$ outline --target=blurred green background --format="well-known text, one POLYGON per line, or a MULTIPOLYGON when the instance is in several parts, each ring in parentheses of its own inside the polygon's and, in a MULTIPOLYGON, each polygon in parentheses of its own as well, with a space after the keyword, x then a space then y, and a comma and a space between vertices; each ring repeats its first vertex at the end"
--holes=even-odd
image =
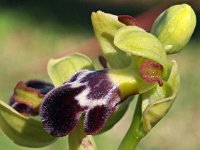
MULTIPOLYGON (((18 81, 32 79, 42 79, 49 80, 45 66, 46 66, 44 59, 53 56, 59 52, 65 51, 68 47, 79 44, 94 36, 90 20, 90 15, 92 11, 101 10, 111 13, 118 14, 129 14, 135 16, 156 5, 163 2, 158 0, 154 0, 150 1, 146 0, 107 0, 102 1, 98 0, 78 0, 74 1, 62 0, 41 1, 33 0, 22 0, 18 1, 14 0, 1 0, 0 3, 0 100, 8 101, 13 89, 18 81)), ((200 150, 200 144, 200 80, 200 25, 198 22, 194 36, 188 46, 180 53, 171 57, 176 59, 179 65, 181 77, 181 89, 179 95, 172 108, 165 118, 159 123, 153 129, 140 143, 137 150, 200 150)), ((98 146, 100 150, 115 150, 129 127, 135 103, 133 102, 128 112, 120 122, 113 129, 106 133, 95 137, 98 146)), ((0 133, 0 150, 29 150, 29 148, 21 147, 14 144, 6 137, 0 133)), ((61 138, 56 143, 37 150, 67 150, 67 138, 61 138)), ((191 4, 197 13, 197 18, 200 18, 200 1, 185 1, 191 4)), ((174 3, 174 1, 169 1, 169 3, 174 3)), ((178 2, 183 2, 179 0, 178 2)))

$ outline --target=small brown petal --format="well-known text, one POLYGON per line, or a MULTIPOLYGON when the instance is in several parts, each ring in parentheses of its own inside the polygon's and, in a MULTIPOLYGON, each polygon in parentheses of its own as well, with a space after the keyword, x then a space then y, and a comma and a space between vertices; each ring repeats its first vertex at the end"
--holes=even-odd
POLYGON ((161 86, 163 85, 162 76, 163 72, 163 68, 162 65, 159 64, 155 62, 148 60, 146 61, 144 61, 141 65, 140 69, 140 73, 143 78, 146 82, 159 82, 157 83, 161 86))
POLYGON ((132 25, 139 26, 139 24, 138 24, 136 19, 134 17, 127 15, 119 15, 118 18, 118 20, 126 25, 132 25))

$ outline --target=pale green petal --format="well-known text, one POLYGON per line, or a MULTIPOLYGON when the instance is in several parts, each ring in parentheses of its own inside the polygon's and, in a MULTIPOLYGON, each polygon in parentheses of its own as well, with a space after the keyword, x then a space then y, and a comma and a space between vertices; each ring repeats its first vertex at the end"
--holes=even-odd
POLYGON ((0 101, 0 128, 3 133, 7 136, 15 143, 22 146, 29 147, 34 147, 34 148, 38 147, 42 147, 50 144, 56 140, 56 138, 51 136, 43 130, 43 128, 41 122, 37 121, 27 117, 23 116, 16 111, 11 107, 2 101, 0 101))
POLYGON ((94 70, 94 68, 92 64, 92 62, 88 57, 84 55, 79 53, 76 53, 71 55, 57 59, 50 59, 48 63, 48 68, 47 66, 48 73, 52 81, 55 86, 58 86, 62 84, 68 80, 72 75, 78 71, 85 69, 92 70, 94 70))
POLYGON ((165 68, 167 67, 167 60, 165 52, 163 47, 159 40, 154 36, 151 34, 146 32, 140 28, 139 27, 131 26, 125 26, 117 31, 114 38, 114 44, 121 50, 132 55, 137 56, 138 56, 152 60, 160 64, 165 68))
POLYGON ((144 130, 147 132, 150 131, 153 126, 158 123, 160 119, 162 119, 171 107, 177 95, 179 89, 180 83, 180 79, 178 69, 178 67, 175 61, 172 61, 172 64, 169 77, 166 83, 165 81, 164 84, 162 87, 158 86, 147 92, 142 95, 143 103, 142 101, 142 106, 143 118, 142 116, 144 130))
POLYGON ((106 13, 99 11, 95 12, 93 12, 91 16, 92 22, 93 27, 97 38, 99 42, 100 46, 105 57, 108 61, 110 66, 113 68, 119 69, 121 68, 125 68, 129 66, 131 62, 131 60, 130 56, 127 56, 127 54, 121 51, 115 46, 113 42, 114 38, 114 35, 117 30, 125 26, 124 24, 118 21, 118 17, 114 15, 106 13))

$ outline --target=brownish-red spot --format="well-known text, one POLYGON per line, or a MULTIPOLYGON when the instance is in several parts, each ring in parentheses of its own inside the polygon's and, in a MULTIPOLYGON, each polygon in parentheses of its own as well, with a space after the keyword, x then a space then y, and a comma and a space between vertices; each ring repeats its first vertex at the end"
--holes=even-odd
POLYGON ((163 85, 162 76, 163 72, 163 68, 162 65, 161 65, 158 63, 148 60, 149 61, 144 61, 141 65, 140 69, 140 73, 143 79, 147 82, 158 82, 159 86, 162 86, 163 85))
POLYGON ((118 20, 126 25, 131 25, 140 26, 135 18, 131 16, 127 15, 119 15, 118 18, 118 20))

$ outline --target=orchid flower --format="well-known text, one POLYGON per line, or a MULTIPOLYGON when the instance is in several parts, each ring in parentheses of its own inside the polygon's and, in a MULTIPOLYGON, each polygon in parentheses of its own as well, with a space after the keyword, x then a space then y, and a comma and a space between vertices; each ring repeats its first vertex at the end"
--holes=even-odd
POLYGON ((111 129, 124 115, 128 107, 134 96, 138 96, 137 103, 132 123, 127 133, 119 147, 119 150, 129 150, 134 149, 139 141, 164 117, 171 107, 177 95, 180 84, 180 80, 178 66, 175 60, 169 60, 168 55, 179 52, 187 44, 193 33, 196 23, 196 17, 194 12, 190 6, 186 4, 171 6, 159 16, 154 23, 150 33, 141 28, 136 19, 131 16, 125 15, 118 16, 107 13, 101 11, 93 12, 91 16, 92 23, 96 37, 102 50, 103 56, 99 56, 99 62, 97 63, 96 59, 91 59, 84 55, 79 53, 75 53, 71 55, 56 59, 51 59, 48 63, 48 73, 53 85, 52 84, 36 80, 18 83, 10 100, 10 106, 0 101, 0 127, 5 134, 9 137, 17 144, 29 147, 41 147, 50 144, 60 137, 69 135, 69 146, 71 150, 97 149, 91 135, 103 133, 111 129), (39 114, 41 120, 36 120, 30 117, 39 114))

